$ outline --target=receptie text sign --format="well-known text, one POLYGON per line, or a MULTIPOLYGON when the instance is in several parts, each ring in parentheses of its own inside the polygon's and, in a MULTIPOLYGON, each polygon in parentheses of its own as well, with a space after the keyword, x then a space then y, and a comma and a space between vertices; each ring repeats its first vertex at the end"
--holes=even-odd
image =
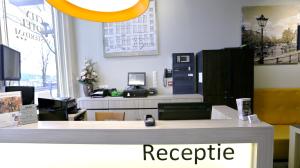
POLYGON ((0 167, 19 168, 58 168, 62 167, 67 168, 97 168, 101 167, 112 168, 126 167, 135 168, 183 168, 181 167, 190 168, 208 167, 211 168, 256 168, 256 144, 249 143, 231 144, 177 144, 163 145, 151 144, 129 145, 105 145, 83 144, 27 144, 23 143, 19 144, 2 143, 0 146, 1 151, 0 154, 0 167))

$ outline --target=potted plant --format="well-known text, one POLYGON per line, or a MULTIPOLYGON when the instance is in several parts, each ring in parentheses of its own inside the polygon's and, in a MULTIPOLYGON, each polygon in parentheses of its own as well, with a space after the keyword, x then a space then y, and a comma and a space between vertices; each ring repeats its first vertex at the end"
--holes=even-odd
POLYGON ((97 83, 98 75, 95 71, 94 67, 95 63, 90 60, 86 60, 85 63, 85 65, 80 74, 80 77, 78 77, 78 81, 83 84, 83 89, 85 96, 90 96, 93 90, 93 85, 96 81, 97 83))

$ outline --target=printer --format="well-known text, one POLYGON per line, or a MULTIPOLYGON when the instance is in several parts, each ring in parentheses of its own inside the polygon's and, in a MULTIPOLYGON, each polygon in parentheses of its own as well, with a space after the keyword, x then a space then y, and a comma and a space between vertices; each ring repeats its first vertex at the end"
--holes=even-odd
POLYGON ((74 114, 78 112, 76 99, 74 98, 49 98, 51 99, 45 98, 38 98, 39 117, 39 121, 67 121, 68 119, 68 114, 74 114))
POLYGON ((93 98, 101 97, 105 97, 109 95, 109 89, 97 89, 95 90, 94 90, 92 94, 90 96, 93 98))

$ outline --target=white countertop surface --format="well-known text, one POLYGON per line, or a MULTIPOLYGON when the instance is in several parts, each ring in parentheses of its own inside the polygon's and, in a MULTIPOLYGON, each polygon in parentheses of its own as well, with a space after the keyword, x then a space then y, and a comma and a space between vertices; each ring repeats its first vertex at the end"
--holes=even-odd
POLYGON ((156 121, 156 126, 152 127, 146 127, 143 121, 40 121, 37 123, 24 125, 16 127, 2 128, 3 129, 61 129, 59 130, 66 129, 99 129, 103 130, 118 129, 122 130, 127 129, 146 129, 144 130, 153 129, 180 129, 203 128, 221 128, 244 127, 252 127, 250 128, 259 127, 270 127, 272 126, 263 122, 251 124, 247 121, 242 121, 238 119, 238 112, 230 107, 224 106, 213 106, 212 113, 212 119, 210 120, 159 120, 156 121))
POLYGON ((166 121, 156 121, 156 126, 152 127, 146 127, 143 121, 45 121, 32 124, 25 125, 17 127, 3 128, 1 129, 58 129, 62 130, 69 129, 88 129, 107 130, 120 129, 118 130, 131 129, 141 129, 145 130, 152 129, 183 129, 206 128, 228 128, 245 127, 249 127, 253 128, 258 127, 270 127, 270 125, 263 122, 255 124, 249 124, 248 121, 242 121, 236 120, 234 121, 226 119, 224 120, 188 120, 166 121))
POLYGON ((248 121, 241 121, 236 119, 237 115, 237 111, 225 106, 214 106, 213 110, 216 114, 221 113, 215 119, 209 120, 196 120, 156 121, 156 126, 152 127, 146 127, 143 121, 45 121, 16 127, 2 128, 0 130, 0 142, 19 142, 54 143, 110 143, 114 144, 117 143, 144 143, 145 141, 150 143, 183 143, 187 141, 186 138, 187 135, 193 141, 197 140, 205 142, 210 142, 219 138, 226 141, 226 137, 230 139, 234 139, 234 136, 239 136, 244 135, 252 140, 251 133, 259 133, 265 130, 271 132, 273 131, 272 126, 263 122, 252 124, 248 123, 248 121), (172 138, 172 136, 178 136, 182 138, 172 138), (205 133, 205 136, 200 135, 205 133))
POLYGON ((202 99, 203 97, 202 95, 198 94, 179 94, 177 95, 171 94, 169 95, 159 95, 143 97, 134 97, 130 98, 118 97, 111 97, 109 96, 101 98, 82 97, 78 98, 78 101, 87 100, 132 100, 139 99, 137 100, 144 99, 170 99, 170 98, 174 99, 178 99, 193 98, 198 98, 202 99))

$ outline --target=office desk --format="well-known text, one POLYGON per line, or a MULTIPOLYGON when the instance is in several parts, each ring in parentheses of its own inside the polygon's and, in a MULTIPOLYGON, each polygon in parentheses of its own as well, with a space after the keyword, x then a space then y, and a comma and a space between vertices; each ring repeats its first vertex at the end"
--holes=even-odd
POLYGON ((184 102, 203 102, 203 97, 198 94, 182 94, 180 95, 164 95, 150 96, 143 98, 134 98, 112 97, 96 98, 86 97, 82 97, 77 99, 78 103, 78 107, 83 109, 87 109, 87 115, 88 121, 95 121, 95 112, 110 112, 108 111, 117 112, 125 112, 125 120, 130 121, 139 120, 143 120, 143 117, 147 114, 151 114, 156 120, 158 117, 158 112, 157 108, 158 103, 184 102))
MULTIPOLYGON (((257 168, 272 168, 273 160, 273 127, 265 123, 250 124, 246 121, 242 121, 238 120, 238 114, 236 110, 223 106, 213 106, 213 120, 171 121, 157 121, 155 127, 145 127, 143 121, 82 121, 40 122, 23 126, 10 128, 0 128, 0 143, 19 143, 26 144, 30 143, 47 144, 96 144, 121 145, 162 144, 206 144, 229 143, 251 143, 255 147, 252 151, 252 155, 257 162, 257 168)), ((43 155, 47 153, 43 151, 43 155)), ((73 154, 76 156, 81 154, 73 154)))

